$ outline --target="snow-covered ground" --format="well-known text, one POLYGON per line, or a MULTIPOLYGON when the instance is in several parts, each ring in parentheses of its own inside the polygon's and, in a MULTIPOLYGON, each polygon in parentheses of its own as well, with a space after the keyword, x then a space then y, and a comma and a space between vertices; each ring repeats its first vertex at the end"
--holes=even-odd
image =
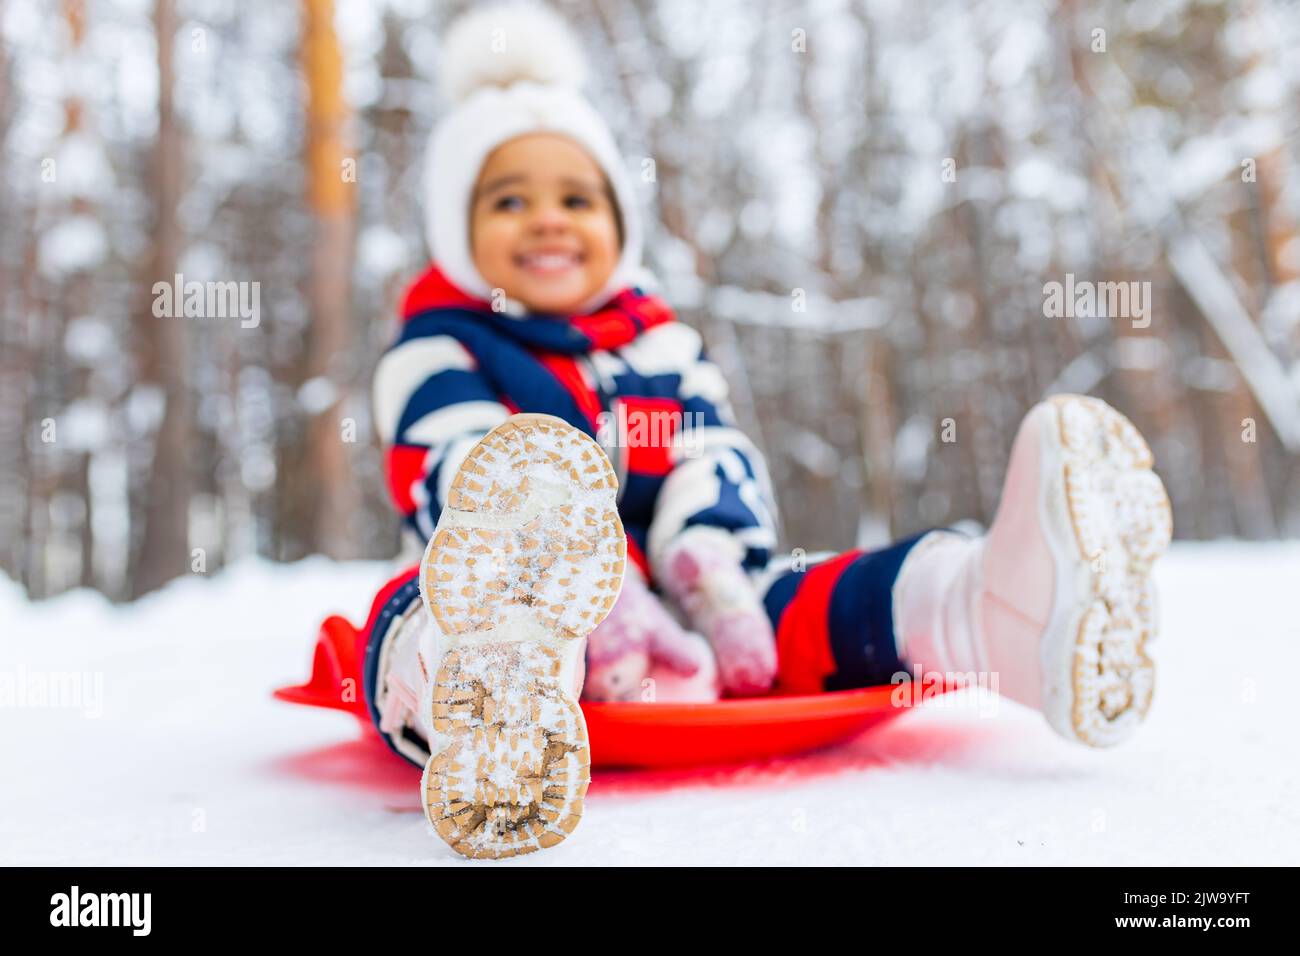
MULTIPOLYGON (((846 745, 798 758, 694 772, 596 772, 582 825, 556 850, 490 865, 762 863, 857 864, 1300 864, 1300 767, 1295 680, 1300 671, 1300 542, 1271 545, 1177 545, 1158 567, 1164 631, 1153 649, 1158 665, 1157 700, 1141 733, 1115 751, 1095 752, 1060 741, 1037 714, 1003 700, 991 716, 968 692, 931 702, 846 745)), ((0 578, 0 678, 44 679, 56 673, 86 675, 75 706, 39 707, 27 696, 0 697, 0 864, 468 864, 427 833, 417 799, 418 771, 362 738, 352 717, 274 702, 271 688, 305 678, 317 622, 332 610, 362 619, 386 566, 312 559, 290 567, 251 562, 214 577, 180 581, 129 608, 115 608, 88 592, 30 605, 15 584, 0 578)))

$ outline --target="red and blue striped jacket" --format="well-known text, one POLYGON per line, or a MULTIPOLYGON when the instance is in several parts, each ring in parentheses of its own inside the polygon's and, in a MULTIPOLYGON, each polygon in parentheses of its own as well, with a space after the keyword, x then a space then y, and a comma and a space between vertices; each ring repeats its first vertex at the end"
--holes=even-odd
POLYGON ((567 317, 502 312, 456 288, 434 264, 413 284, 403 300, 401 333, 378 363, 373 386, 373 407, 384 452, 388 487, 395 505, 422 542, 432 536, 454 472, 478 439, 513 412, 555 414, 599 440, 620 476, 619 511, 628 535, 628 555, 653 582, 667 547, 689 528, 711 528, 713 538, 729 543, 746 570, 764 569, 776 544, 776 506, 766 464, 759 450, 736 426, 723 374, 707 357, 698 331, 678 321, 663 299, 629 286, 596 313, 567 317))

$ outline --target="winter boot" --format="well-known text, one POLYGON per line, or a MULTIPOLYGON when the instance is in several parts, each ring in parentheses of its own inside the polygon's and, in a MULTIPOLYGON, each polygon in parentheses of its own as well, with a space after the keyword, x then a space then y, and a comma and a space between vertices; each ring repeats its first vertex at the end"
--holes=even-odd
POLYGON ((501 858, 555 846, 577 827, 589 781, 588 735, 578 700, 582 685, 586 638, 614 606, 624 577, 626 540, 616 506, 617 480, 602 448, 588 436, 552 415, 517 414, 492 430, 468 453, 451 483, 447 502, 420 566, 419 587, 430 621, 405 641, 395 640, 386 687, 405 700, 392 706, 399 715, 412 701, 420 684, 416 709, 431 753, 421 783, 422 799, 430 825, 455 851, 472 858, 501 858))
POLYGON ((1041 711, 1054 730, 1068 739, 1095 747, 1111 746, 1129 738, 1149 710, 1154 684, 1154 667, 1145 650, 1158 628, 1150 569, 1171 537, 1171 511, 1164 487, 1152 470, 1152 453, 1134 425, 1098 398, 1061 394, 1037 405, 1026 415, 1015 440, 998 512, 986 536, 974 539, 940 530, 924 537, 904 561, 894 588, 895 633, 900 657, 922 671, 996 676, 998 693, 1041 711))

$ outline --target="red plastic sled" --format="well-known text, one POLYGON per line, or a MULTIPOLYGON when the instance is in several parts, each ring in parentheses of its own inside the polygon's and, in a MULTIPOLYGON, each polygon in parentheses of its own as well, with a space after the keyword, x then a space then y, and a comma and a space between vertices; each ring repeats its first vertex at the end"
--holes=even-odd
MULTIPOLYGON (((588 726, 593 766, 669 768, 756 760, 803 752, 847 740, 908 710, 914 695, 903 692, 895 703, 896 685, 881 685, 867 688, 816 694, 729 699, 711 703, 581 703, 588 726)), ((345 711, 357 717, 367 732, 379 739, 362 698, 358 632, 346 618, 332 615, 323 622, 315 650, 311 679, 306 684, 276 689, 273 696, 287 702, 345 711)), ((927 697, 953 688, 926 689, 927 697)))

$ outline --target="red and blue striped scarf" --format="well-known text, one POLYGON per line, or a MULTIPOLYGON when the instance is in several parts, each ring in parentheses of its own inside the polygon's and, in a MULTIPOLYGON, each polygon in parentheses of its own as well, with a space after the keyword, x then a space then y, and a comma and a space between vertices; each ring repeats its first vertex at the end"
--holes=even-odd
POLYGON ((441 310, 476 313, 507 335, 534 347, 556 352, 577 353, 613 349, 628 344, 649 328, 675 320, 675 313, 664 300, 635 287, 627 287, 612 297, 605 306, 591 313, 562 316, 533 313, 523 316, 514 316, 493 310, 489 302, 467 294, 452 283, 436 264, 432 264, 411 286, 404 297, 401 312, 404 321, 441 310))

